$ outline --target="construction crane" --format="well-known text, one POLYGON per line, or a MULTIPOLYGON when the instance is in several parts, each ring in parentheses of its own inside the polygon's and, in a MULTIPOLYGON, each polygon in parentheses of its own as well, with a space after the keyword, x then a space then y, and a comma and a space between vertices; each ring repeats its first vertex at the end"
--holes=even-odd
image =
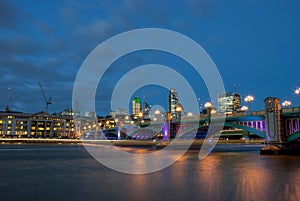
POLYGON ((41 83, 39 82, 38 81, 39 84, 44 98, 46 106, 45 108, 45 112, 47 113, 48 107, 48 105, 52 104, 52 98, 51 96, 48 100, 47 98, 44 91, 41 83))
POLYGON ((12 111, 10 109, 12 99, 11 98, 11 89, 12 88, 8 87, 8 103, 5 109, 6 112, 12 111))

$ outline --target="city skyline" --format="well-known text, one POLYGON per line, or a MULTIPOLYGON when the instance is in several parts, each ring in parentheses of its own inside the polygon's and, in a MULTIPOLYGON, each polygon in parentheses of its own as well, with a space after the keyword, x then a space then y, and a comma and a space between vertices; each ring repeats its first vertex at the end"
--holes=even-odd
MULTIPOLYGON (((0 54, 1 83, 0 92, 0 110, 4 110, 9 101, 12 110, 24 112, 36 112, 45 110, 45 103, 38 82, 42 82, 47 98, 52 97, 53 104, 47 109, 51 113, 58 112, 71 107, 72 89, 76 75, 82 63, 89 53, 102 42, 115 35, 133 29, 151 27, 156 27, 173 30, 188 36, 202 46, 210 56, 216 65, 223 79, 226 91, 233 91, 236 84, 237 92, 242 96, 242 105, 248 105, 243 100, 248 94, 254 96, 254 101, 250 104, 253 110, 263 109, 263 100, 269 96, 279 97, 281 101, 290 100, 293 106, 300 106, 300 97, 294 94, 294 90, 300 86, 299 79, 299 62, 297 58, 298 48, 300 44, 300 18, 297 9, 300 5, 299 1, 273 1, 271 5, 266 1, 236 2, 222 2, 190 0, 184 3, 178 2, 169 2, 161 4, 157 1, 111 1, 91 1, 87 3, 79 1, 59 1, 43 2, 35 1, 29 4, 23 1, 1 1, 0 40, 1 47, 0 54)), ((100 82, 98 86, 105 86, 98 89, 96 99, 96 109, 99 114, 108 114, 110 110, 109 106, 111 93, 116 82, 121 78, 123 74, 135 67, 150 63, 159 63, 173 68, 187 78, 200 99, 199 103, 203 105, 210 100, 203 80, 195 75, 187 63, 172 55, 155 51, 145 51, 130 54, 125 56, 114 63, 100 82)), ((155 86, 147 86, 137 91, 132 97, 138 96, 147 99, 152 105, 161 104, 167 109, 168 89, 155 86)))

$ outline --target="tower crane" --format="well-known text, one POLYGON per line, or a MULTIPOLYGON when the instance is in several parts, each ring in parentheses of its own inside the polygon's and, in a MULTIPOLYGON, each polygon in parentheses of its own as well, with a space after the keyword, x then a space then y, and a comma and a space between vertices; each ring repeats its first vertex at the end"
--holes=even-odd
POLYGON ((11 100, 12 100, 11 97, 11 89, 12 88, 8 87, 8 103, 5 109, 5 111, 10 112, 8 111, 12 111, 10 110, 11 100))
POLYGON ((52 98, 51 96, 48 100, 45 94, 44 90, 41 83, 39 82, 38 82, 41 89, 42 94, 44 98, 46 106, 45 108, 45 112, 47 113, 48 107, 48 105, 52 104, 52 98))

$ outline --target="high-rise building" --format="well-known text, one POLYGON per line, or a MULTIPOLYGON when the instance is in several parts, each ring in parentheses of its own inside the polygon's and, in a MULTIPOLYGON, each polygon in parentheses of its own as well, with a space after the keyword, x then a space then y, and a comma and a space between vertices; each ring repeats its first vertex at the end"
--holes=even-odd
POLYGON ((235 113, 240 107, 241 101, 241 97, 239 94, 232 92, 223 92, 225 93, 220 93, 218 96, 218 108, 219 112, 224 113, 229 113, 227 112, 235 113))
POLYGON ((148 116, 149 114, 150 109, 151 111, 151 105, 149 104, 145 101, 144 104, 144 109, 143 110, 144 116, 148 116))
POLYGON ((136 116, 140 115, 139 114, 142 110, 142 106, 140 98, 136 97, 135 97, 132 102, 132 115, 136 116))
POLYGON ((182 106, 179 101, 178 94, 176 90, 174 89, 170 89, 169 92, 169 96, 168 103, 169 101, 168 108, 169 112, 171 113, 172 121, 180 121, 181 118, 182 106))

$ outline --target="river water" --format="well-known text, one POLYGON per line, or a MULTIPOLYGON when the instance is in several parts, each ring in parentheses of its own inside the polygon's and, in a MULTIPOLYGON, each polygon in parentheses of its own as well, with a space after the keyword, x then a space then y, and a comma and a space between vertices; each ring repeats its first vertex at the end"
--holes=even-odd
MULTIPOLYGON (((300 156, 272 156, 259 154, 260 145, 221 144, 216 146, 213 152, 202 160, 198 160, 198 150, 190 150, 178 161, 166 169, 154 173, 143 175, 132 175, 115 172, 100 164, 90 156, 82 145, 0 145, 0 200, 11 201, 17 200, 28 201, 41 200, 88 201, 92 200, 103 201, 130 201, 134 200, 141 201, 145 200, 162 201, 184 201, 202 200, 217 201, 221 200, 228 201, 256 201, 265 200, 270 201, 274 200, 278 201, 287 200, 295 201, 300 200, 300 156)), ((125 148, 134 150, 138 148, 125 148)))

